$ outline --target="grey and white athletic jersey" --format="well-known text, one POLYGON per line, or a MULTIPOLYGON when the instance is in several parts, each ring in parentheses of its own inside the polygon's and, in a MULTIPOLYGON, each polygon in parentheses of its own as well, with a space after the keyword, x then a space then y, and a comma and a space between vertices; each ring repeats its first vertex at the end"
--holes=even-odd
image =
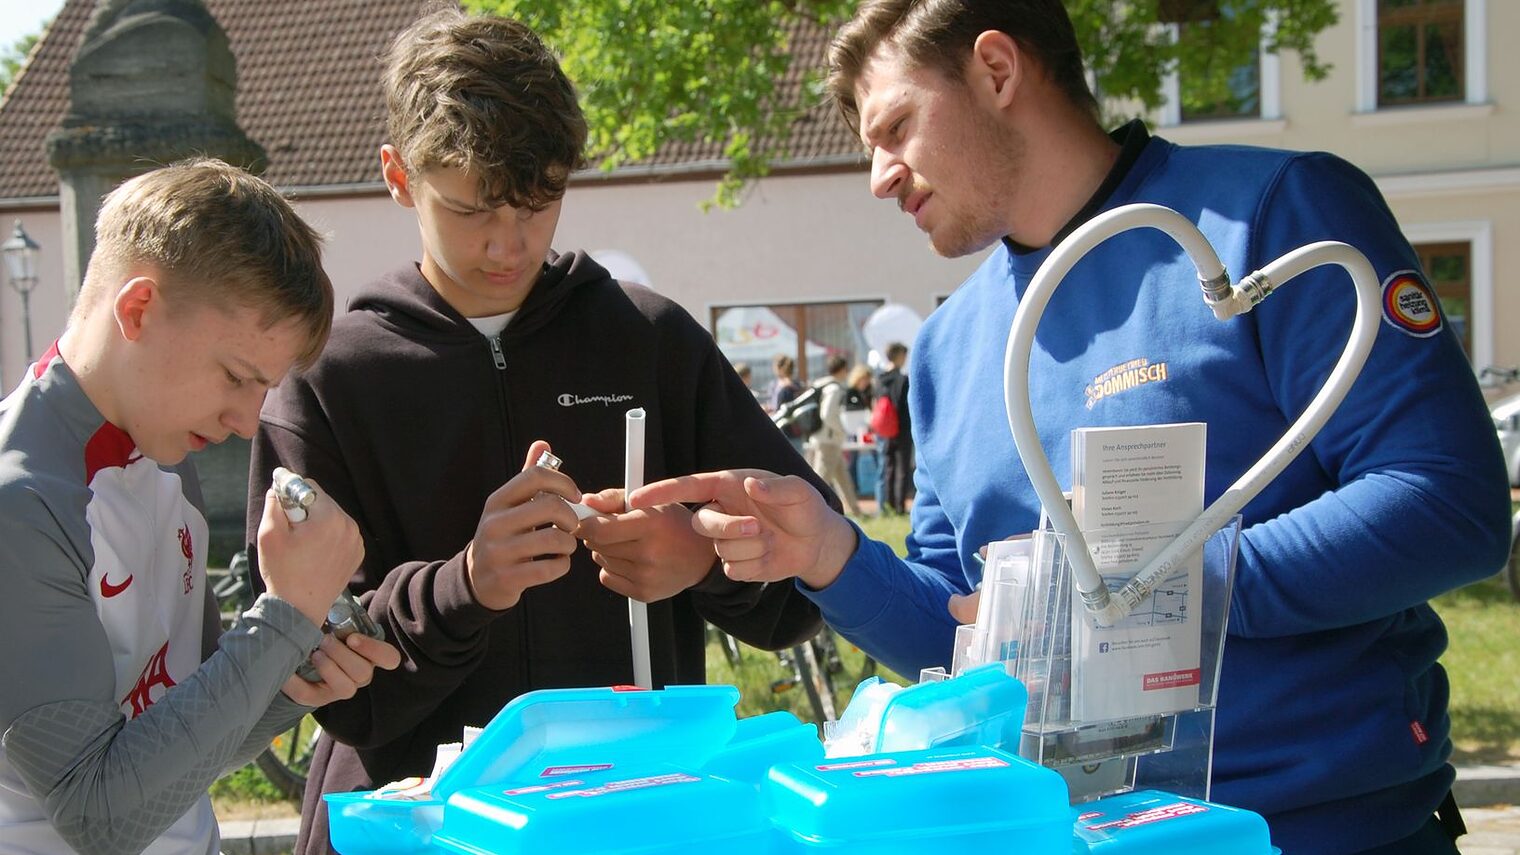
POLYGON ((205 577, 206 522, 200 510, 198 485, 190 465, 166 469, 140 455, 126 433, 104 421, 54 347, 0 404, 0 825, 0 853, 216 853, 220 839, 205 790, 220 773, 253 755, 270 736, 305 712, 278 690, 320 638, 319 630, 286 602, 266 595, 254 605, 239 628, 218 639, 219 623, 205 577))

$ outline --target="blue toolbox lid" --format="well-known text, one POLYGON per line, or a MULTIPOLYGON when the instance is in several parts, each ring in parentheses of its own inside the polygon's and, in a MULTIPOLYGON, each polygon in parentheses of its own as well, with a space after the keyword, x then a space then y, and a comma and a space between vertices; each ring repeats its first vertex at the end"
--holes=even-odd
POLYGON ((1002 663, 991 663, 970 669, 953 679, 914 685, 892 695, 883 708, 877 732, 877 747, 880 752, 912 750, 965 745, 988 745, 1017 753, 1028 695, 1023 684, 1007 673, 1002 663))
POLYGON ((1066 787, 1059 774, 997 749, 979 746, 871 755, 807 765, 784 764, 773 767, 762 790, 773 822, 798 844, 822 848, 859 846, 861 851, 879 851, 890 842, 893 851, 967 851, 968 843, 1016 844, 1021 855, 1068 855, 1071 851, 1071 816, 1066 787))
POLYGON ((1096 855, 1151 855, 1158 852, 1167 855, 1276 855, 1280 851, 1271 845, 1268 827, 1264 819, 1255 812, 1153 790, 1142 790, 1123 794, 1075 806, 1075 852, 1096 855))
POLYGON ((329 838, 333 848, 344 855, 430 855, 436 852, 430 840, 443 823, 444 802, 434 799, 424 800, 374 799, 369 792, 324 794, 329 816, 329 838))
POLYGON ((741 693, 733 686, 673 686, 657 691, 602 688, 539 690, 519 696, 504 707, 433 785, 433 795, 446 802, 457 791, 476 786, 533 780, 607 769, 641 768, 668 763, 696 768, 732 739, 736 725, 734 709, 741 693))
POLYGON ((519 785, 473 787, 455 793, 446 804, 443 828, 432 840, 441 850, 469 855, 531 853, 618 855, 706 851, 752 855, 767 855, 774 833, 759 805, 754 787, 670 766, 645 767, 635 771, 605 771, 519 785))
POLYGON ((701 768, 701 772, 758 787, 764 781, 771 766, 780 763, 814 763, 823 761, 825 751, 815 725, 801 722, 790 712, 778 711, 739 720, 732 740, 705 762, 701 768))

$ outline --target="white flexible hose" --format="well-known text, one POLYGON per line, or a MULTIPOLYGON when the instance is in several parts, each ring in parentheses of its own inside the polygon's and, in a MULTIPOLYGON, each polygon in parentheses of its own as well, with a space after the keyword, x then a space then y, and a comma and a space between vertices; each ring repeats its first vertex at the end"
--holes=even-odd
POLYGON ((1175 211, 1158 205, 1136 204, 1111 210, 1082 225, 1057 247, 1037 271, 1016 312, 1005 353, 1005 404, 1010 428, 1020 459, 1054 529, 1066 539, 1065 555, 1072 565, 1074 581, 1088 610, 1100 625, 1113 626, 1144 600, 1179 560, 1188 556, 1278 475, 1309 443, 1341 403, 1366 361, 1379 326, 1380 290, 1374 269, 1361 252, 1341 242, 1318 242, 1287 253, 1230 290, 1229 297, 1208 303, 1221 320, 1247 312, 1279 286, 1301 273, 1326 264, 1339 264, 1350 273, 1357 296, 1357 308, 1350 338, 1324 386, 1273 447, 1113 596, 1093 564, 1091 553, 1056 480, 1034 424, 1028 389, 1029 362, 1037 324, 1054 292, 1071 268, 1098 244, 1123 231, 1143 227, 1157 228, 1173 238, 1190 256, 1203 283, 1217 282, 1226 274, 1216 253, 1195 225, 1175 211))

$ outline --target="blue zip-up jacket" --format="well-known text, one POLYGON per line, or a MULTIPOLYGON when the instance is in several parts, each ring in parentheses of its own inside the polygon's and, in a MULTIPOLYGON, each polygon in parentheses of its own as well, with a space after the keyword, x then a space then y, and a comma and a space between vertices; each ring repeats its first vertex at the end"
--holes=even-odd
MULTIPOLYGON (((1305 452, 1244 509, 1245 524, 1218 698, 1213 797, 1265 814, 1284 853, 1345 853, 1407 836, 1428 819, 1451 785, 1447 678, 1437 662, 1447 636, 1428 599, 1494 573, 1507 553, 1509 502, 1496 435, 1458 340, 1436 308, 1414 254, 1370 178, 1334 156, 1240 147, 1181 147, 1153 137, 1100 208, 1147 201, 1177 209, 1203 229, 1235 281, 1290 250, 1318 240, 1342 240, 1366 253, 1384 286, 1383 315, 1372 355, 1346 401, 1305 452)), ((1079 263, 1056 292, 1039 326, 1029 371, 1034 416, 1058 481, 1070 482, 1069 433, 1075 427, 1201 421, 1209 424, 1206 501, 1212 501, 1264 453, 1315 395, 1344 346, 1356 304, 1349 277, 1336 266, 1299 275, 1250 314, 1220 324, 1204 305, 1191 261, 1158 230, 1141 229, 1112 238, 1079 263)), ((831 625, 904 675, 949 662, 954 628, 945 601, 980 577, 971 553, 985 543, 1037 527, 1038 504, 1009 434, 1002 391, 1004 347, 1020 297, 1049 251, 1016 252, 1002 246, 927 320, 912 352, 910 392, 918 465, 907 560, 866 538, 833 586, 811 593, 831 625)))

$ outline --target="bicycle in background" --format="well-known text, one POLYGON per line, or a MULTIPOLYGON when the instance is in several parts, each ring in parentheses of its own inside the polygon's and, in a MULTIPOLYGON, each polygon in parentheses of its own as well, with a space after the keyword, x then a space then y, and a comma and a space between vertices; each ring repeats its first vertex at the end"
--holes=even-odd
POLYGON ((743 693, 749 712, 788 709, 801 718, 818 724, 837 719, 857 685, 878 670, 876 661, 827 627, 802 643, 770 653, 743 645, 717 628, 708 625, 709 679, 715 682, 733 682, 743 693), (715 646, 721 659, 711 654, 715 646), (790 693, 802 689, 800 698, 790 693))

